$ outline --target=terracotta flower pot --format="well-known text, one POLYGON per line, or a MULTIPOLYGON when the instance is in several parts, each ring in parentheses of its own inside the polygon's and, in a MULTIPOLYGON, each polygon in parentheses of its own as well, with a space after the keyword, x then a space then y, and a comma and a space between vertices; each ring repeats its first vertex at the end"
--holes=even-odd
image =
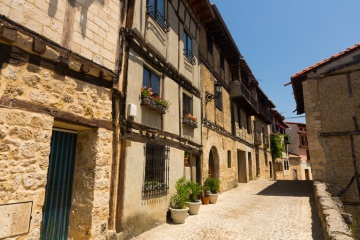
POLYGON ((208 205, 209 203, 209 196, 204 196, 203 198, 202 196, 202 201, 203 205, 208 205))
POLYGON ((189 208, 189 214, 192 215, 197 215, 201 204, 201 201, 196 201, 198 202, 187 202, 187 204, 189 208))

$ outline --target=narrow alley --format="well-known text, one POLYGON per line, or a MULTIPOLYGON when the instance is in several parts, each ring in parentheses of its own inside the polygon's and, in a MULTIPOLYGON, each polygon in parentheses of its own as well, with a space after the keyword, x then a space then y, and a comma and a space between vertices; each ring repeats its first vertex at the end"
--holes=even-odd
POLYGON ((236 188, 225 192, 220 195, 217 204, 201 205, 199 215, 188 216, 185 224, 176 225, 170 221, 138 236, 134 239, 216 239, 254 239, 258 240, 268 239, 285 240, 292 239, 296 240, 323 239, 323 235, 313 195, 312 181, 278 181, 259 179, 245 184, 241 184, 236 188))

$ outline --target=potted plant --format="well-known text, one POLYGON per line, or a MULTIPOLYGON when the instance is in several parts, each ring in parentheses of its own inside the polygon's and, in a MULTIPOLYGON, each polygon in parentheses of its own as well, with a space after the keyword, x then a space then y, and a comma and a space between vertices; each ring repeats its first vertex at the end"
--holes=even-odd
POLYGON ((153 110, 162 114, 164 114, 169 110, 170 102, 163 99, 154 92, 152 88, 148 88, 145 86, 143 86, 140 90, 141 104, 153 110))
POLYGON ((209 191, 208 186, 203 185, 202 188, 202 202, 204 205, 208 205, 209 203, 209 197, 210 189, 209 191))
POLYGON ((184 223, 189 209, 187 206, 186 202, 188 198, 189 193, 186 182, 184 176, 177 181, 175 186, 176 192, 171 198, 170 209, 172 218, 174 223, 184 223))
POLYGON ((201 186, 197 183, 196 183, 189 181, 188 180, 186 185, 187 185, 189 193, 188 197, 188 201, 187 204, 189 208, 189 214, 192 215, 197 215, 200 207, 201 201, 199 200, 199 196, 201 192, 201 186))
POLYGON ((221 181, 219 179, 211 177, 210 177, 205 180, 204 185, 209 189, 210 193, 208 194, 209 196, 209 200, 210 204, 215 204, 217 202, 218 194, 218 193, 220 186, 221 181))

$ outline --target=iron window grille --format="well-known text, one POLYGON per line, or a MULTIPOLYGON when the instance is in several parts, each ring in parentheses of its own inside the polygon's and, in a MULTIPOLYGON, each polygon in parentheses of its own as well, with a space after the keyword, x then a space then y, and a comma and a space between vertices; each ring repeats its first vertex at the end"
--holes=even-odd
POLYGON ((170 31, 170 25, 168 21, 165 18, 157 9, 155 6, 148 6, 147 9, 147 14, 149 14, 159 25, 163 30, 166 33, 170 31))
POLYGON ((188 49, 184 49, 184 54, 188 60, 189 60, 192 65, 196 65, 196 60, 194 56, 192 55, 192 51, 188 49))
POLYGON ((184 42, 184 53, 185 57, 189 60, 192 65, 194 65, 196 64, 196 60, 192 53, 192 40, 189 34, 185 31, 184 32, 183 40, 184 42))
POLYGON ((146 199, 154 197, 165 196, 168 194, 169 186, 169 161, 170 149, 168 146, 155 144, 156 143, 146 143, 145 147, 145 158, 146 156, 145 172, 142 195, 144 199, 146 199))

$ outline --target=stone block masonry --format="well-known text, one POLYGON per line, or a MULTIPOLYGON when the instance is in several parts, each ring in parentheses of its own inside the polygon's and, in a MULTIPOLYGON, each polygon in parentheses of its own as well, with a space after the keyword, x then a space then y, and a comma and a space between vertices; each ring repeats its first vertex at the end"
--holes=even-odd
POLYGON ((335 201, 335 198, 332 198, 327 188, 326 184, 315 180, 314 185, 315 198, 318 210, 325 236, 325 239, 338 240, 350 240, 354 239, 347 224, 344 222, 343 215, 351 219, 351 215, 345 214, 340 200, 335 201))
POLYGON ((48 158, 50 151, 50 143, 52 131, 53 118, 45 115, 27 112, 20 110, 0 108, 0 204, 29 201, 33 201, 32 218, 30 225, 30 232, 27 237, 30 239, 40 239, 40 226, 42 218, 42 208, 44 203, 45 189, 47 180, 48 158))

